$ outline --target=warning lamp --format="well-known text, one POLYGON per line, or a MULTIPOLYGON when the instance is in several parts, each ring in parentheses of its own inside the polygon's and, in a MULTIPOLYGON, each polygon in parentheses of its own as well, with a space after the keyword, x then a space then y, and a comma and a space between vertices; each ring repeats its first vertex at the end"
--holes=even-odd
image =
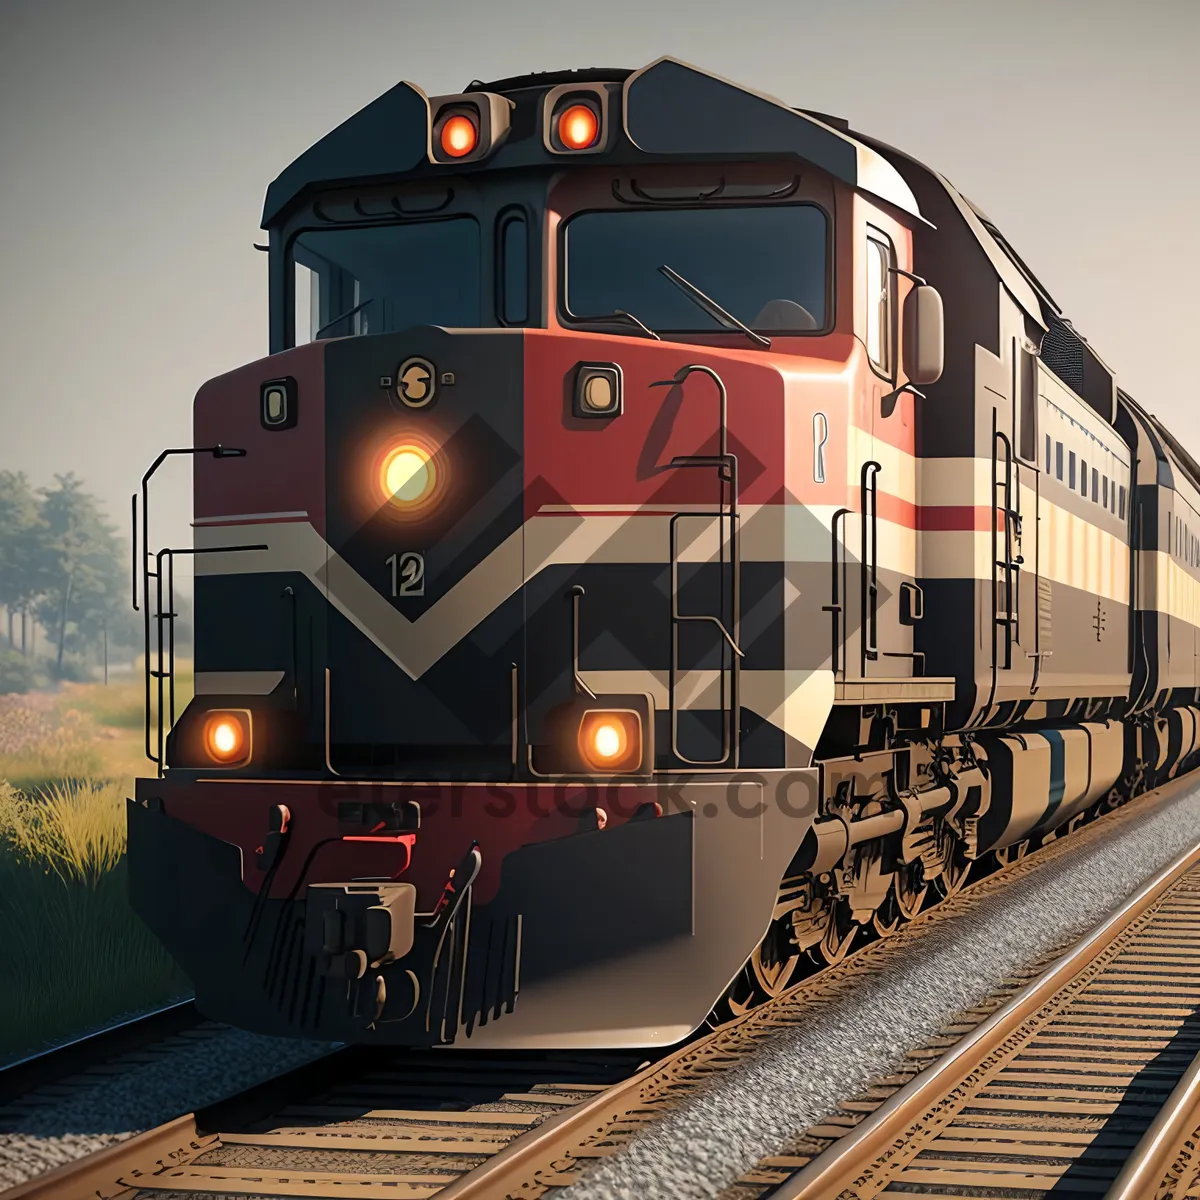
POLYGON ((557 133, 559 139, 567 149, 576 151, 586 149, 594 145, 599 135, 600 124, 597 114, 588 103, 573 103, 563 109, 557 118, 557 133))
POLYGON ((430 148, 431 161, 447 164, 472 162, 485 158, 498 148, 508 135, 512 103, 500 95, 482 92, 430 98, 429 102, 432 118, 430 148))
POLYGON ((218 765, 227 767, 245 765, 251 758, 251 714, 246 710, 215 710, 208 713, 204 725, 203 742, 205 751, 209 759, 218 765))
POLYGON ((599 773, 637 771, 642 765, 642 716, 634 710, 609 710, 589 709, 583 713, 578 730, 578 749, 581 757, 588 768, 599 773))
POLYGON ((607 85, 568 84, 549 89, 544 100, 543 138, 546 149, 555 154, 595 154, 607 150, 609 138, 607 114, 612 98, 607 85))
POLYGON ((442 152, 455 159, 467 156, 475 149, 478 143, 478 129, 469 116, 460 113, 449 116, 441 126, 439 141, 442 152))

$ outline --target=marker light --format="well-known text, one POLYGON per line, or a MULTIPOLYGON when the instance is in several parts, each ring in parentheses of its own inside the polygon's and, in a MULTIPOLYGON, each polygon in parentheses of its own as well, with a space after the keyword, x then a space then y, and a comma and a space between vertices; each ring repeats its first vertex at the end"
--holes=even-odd
POLYGON ((453 158, 462 158, 474 151, 478 143, 478 130, 474 122, 467 116, 460 113, 449 117, 441 127, 440 136, 441 149, 447 155, 453 158))
POLYGON ((613 408, 616 402, 615 391, 611 379, 603 375, 597 374, 587 379, 584 385, 583 394, 585 406, 597 412, 606 412, 613 408))
POLYGON ((230 711, 215 711, 209 714, 204 726, 204 748, 209 757, 216 763, 226 766, 240 765, 250 759, 250 714, 242 710, 230 711))
POLYGON ((558 117, 557 134, 564 147, 571 150, 581 150, 591 147, 595 143, 599 133, 599 123, 596 113, 589 105, 579 103, 568 106, 558 117))
POLYGON ((403 506, 417 504, 429 496, 436 484, 436 466, 430 455, 422 448, 413 444, 402 444, 389 452, 385 458, 381 473, 381 485, 386 497, 395 503, 403 506))
POLYGON ((592 770, 620 772, 636 770, 641 766, 642 752, 641 720, 638 713, 628 710, 589 710, 584 713, 579 726, 578 747, 584 761, 592 770))
POLYGON ((617 363, 582 362, 577 365, 573 401, 573 411, 575 416, 587 418, 611 418, 621 415, 623 407, 622 400, 622 371, 617 363))

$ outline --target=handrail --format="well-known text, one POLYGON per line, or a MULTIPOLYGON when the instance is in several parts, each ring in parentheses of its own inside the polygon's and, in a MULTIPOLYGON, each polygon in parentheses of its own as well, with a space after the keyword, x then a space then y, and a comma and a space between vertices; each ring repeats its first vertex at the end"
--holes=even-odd
POLYGON ((878 660, 878 607, 877 480, 883 466, 875 460, 868 460, 861 468, 861 503, 862 529, 860 570, 862 581, 860 602, 861 618, 862 674, 866 676, 866 662, 878 660))
MULTIPOLYGON (((155 553, 156 571, 148 575, 156 580, 155 610, 154 619, 157 627, 156 670, 151 670, 148 637, 145 652, 145 673, 147 696, 145 718, 146 756, 158 765, 158 775, 162 775, 166 729, 173 727, 175 720, 175 620, 178 615, 174 610, 174 559, 176 555, 191 555, 263 551, 270 549, 266 543, 251 545, 242 545, 201 548, 164 548, 155 553), (157 754, 151 753, 149 691, 151 678, 157 679, 157 754), (164 724, 164 685, 167 689, 170 720, 164 724), (165 611, 163 604, 164 562, 167 568, 165 574, 167 585, 165 611), (164 649, 167 656, 167 667, 163 667, 164 649), (168 630, 164 639, 164 624, 168 630)), ((143 601, 149 624, 149 604, 144 593, 143 601)))
MULTIPOLYGON (((146 757, 157 764, 160 777, 163 769, 162 655, 164 650, 162 625, 164 620, 171 621, 168 643, 170 651, 172 724, 174 711, 174 611, 164 614, 162 610, 162 568, 165 552, 170 571, 168 608, 173 610, 173 554, 178 553, 198 553, 194 551, 175 550, 159 551, 155 557, 155 571, 150 571, 148 502, 150 480, 165 461, 171 456, 211 454, 216 459, 246 457, 245 449, 224 446, 219 443, 213 446, 168 448, 160 453, 141 478, 141 551, 142 603, 144 646, 144 743, 146 757), (158 628, 158 672, 153 674, 150 667, 151 629, 149 595, 151 578, 156 579, 156 601, 158 610, 154 615, 158 628), (151 749, 151 679, 156 673, 158 677, 158 723, 157 756, 151 749)), ((138 496, 135 492, 131 499, 132 522, 132 608, 138 612, 138 496)), ((228 547, 224 550, 266 549, 262 547, 228 547)))
MULTIPOLYGON (((718 453, 674 456, 668 464, 669 469, 716 468, 721 496, 716 509, 674 514, 669 523, 671 648, 668 695, 672 753, 678 760, 690 766, 735 768, 738 763, 740 744, 739 695, 740 660, 745 656, 740 646, 740 565, 737 457, 728 451, 728 395, 723 379, 713 368, 698 363, 683 366, 672 379, 654 382, 650 387, 679 386, 693 373, 702 373, 714 381, 719 395, 718 453), (679 626, 686 621, 714 624, 722 639, 721 694, 721 757, 711 760, 694 760, 681 753, 678 742, 678 710, 676 698, 679 669, 679 626), (731 577, 729 626, 716 614, 681 614, 678 606, 679 594, 677 536, 678 521, 683 517, 716 517, 718 528, 718 566, 723 576, 726 569, 726 545, 728 541, 728 567, 731 577), (728 684, 724 662, 726 647, 729 653, 728 684), (724 531, 728 520, 728 539, 724 531)), ((724 587, 720 606, 724 608, 724 587)))
POLYGON ((833 513, 831 521, 831 538, 832 542, 831 565, 832 587, 830 604, 822 606, 822 611, 830 612, 832 617, 832 636, 831 669, 835 676, 839 670, 844 671, 845 629, 845 607, 842 597, 842 590, 839 585, 839 567, 844 574, 845 566, 842 545, 838 535, 838 524, 852 511, 842 506, 833 513))

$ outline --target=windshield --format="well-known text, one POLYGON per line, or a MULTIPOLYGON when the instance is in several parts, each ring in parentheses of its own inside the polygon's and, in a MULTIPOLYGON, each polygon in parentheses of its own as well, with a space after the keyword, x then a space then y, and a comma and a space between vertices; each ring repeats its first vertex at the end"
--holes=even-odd
POLYGON ((291 242, 295 276, 295 345, 315 339, 395 331, 416 325, 432 324, 453 327, 478 327, 481 323, 481 254, 479 226, 472 216, 362 228, 340 228, 304 231, 291 242))
POLYGON ((593 317, 628 310, 656 332, 709 332, 724 326, 706 315, 658 270, 668 265, 753 330, 778 333, 818 332, 826 327, 827 257, 827 220, 823 211, 809 204, 698 209, 612 211, 585 213, 572 218, 565 227, 566 316, 593 317))

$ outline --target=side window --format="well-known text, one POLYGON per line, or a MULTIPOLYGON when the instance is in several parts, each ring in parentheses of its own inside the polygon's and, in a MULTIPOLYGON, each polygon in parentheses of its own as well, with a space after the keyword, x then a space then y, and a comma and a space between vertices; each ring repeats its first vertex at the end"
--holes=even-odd
POLYGON ((1060 440, 1055 442, 1055 472, 1057 479, 1061 481, 1063 477, 1064 456, 1063 449, 1063 444, 1060 440))
POLYGON ((1080 485, 1081 493, 1085 499, 1088 495, 1088 465, 1086 460, 1081 459, 1080 478, 1080 485))
POLYGON ((1076 455, 1075 451, 1069 451, 1069 486, 1073 491, 1076 486, 1076 455))
POLYGON ((501 215, 499 221, 497 287, 497 306, 501 320, 507 325, 523 325, 529 320, 528 273, 528 235, 525 215, 519 210, 511 210, 501 215))
POLYGON ((874 367, 882 373, 889 374, 892 368, 892 295, 895 278, 891 270, 893 256, 890 244, 882 235, 869 230, 866 249, 867 341, 868 356, 874 367))
POLYGON ((1027 461, 1033 461, 1036 455, 1037 411, 1037 373, 1036 360, 1019 338, 1013 342, 1016 365, 1016 389, 1019 424, 1018 454, 1027 461))
POLYGON ((315 271, 297 261, 294 266, 294 345, 298 346, 309 343, 317 326, 318 282, 315 271))

